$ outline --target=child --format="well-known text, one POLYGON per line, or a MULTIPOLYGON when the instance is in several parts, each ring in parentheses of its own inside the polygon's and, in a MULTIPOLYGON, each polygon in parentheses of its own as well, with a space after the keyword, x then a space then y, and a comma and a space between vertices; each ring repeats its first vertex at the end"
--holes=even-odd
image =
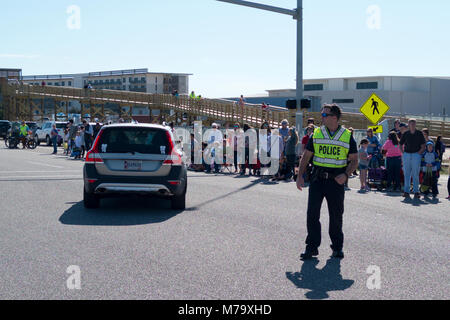
POLYGON ((64 131, 63 143, 64 141, 64 155, 68 155, 69 151, 69 144, 68 146, 69 140, 69 131, 70 130, 66 129, 64 131))
POLYGON ((368 185, 367 184, 367 177, 369 162, 371 157, 369 155, 367 151, 369 144, 369 143, 368 139, 362 139, 360 143, 360 148, 358 152, 359 160, 360 180, 361 184, 361 188, 360 190, 361 192, 370 191, 370 189, 368 185))
MULTIPOLYGON (((424 175, 431 167, 432 175, 431 187, 432 191, 433 199, 435 199, 439 193, 437 184, 438 182, 438 173, 440 169, 440 164, 439 155, 435 152, 434 148, 434 144, 431 140, 426 143, 426 151, 422 155, 422 161, 421 165, 424 175)), ((429 194, 429 189, 424 192, 425 196, 429 194)))
POLYGON ((81 154, 82 140, 80 131, 77 131, 76 136, 74 142, 74 147, 72 151, 72 155, 74 158, 75 159, 79 159, 81 158, 81 154))

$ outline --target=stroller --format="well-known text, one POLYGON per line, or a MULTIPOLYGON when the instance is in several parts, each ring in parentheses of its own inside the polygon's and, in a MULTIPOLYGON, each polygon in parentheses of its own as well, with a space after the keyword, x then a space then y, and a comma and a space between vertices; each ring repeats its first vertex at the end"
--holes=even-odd
POLYGON ((387 188, 387 170, 380 159, 380 154, 377 153, 372 156, 369 163, 368 174, 368 186, 371 188, 376 188, 379 192, 387 188))

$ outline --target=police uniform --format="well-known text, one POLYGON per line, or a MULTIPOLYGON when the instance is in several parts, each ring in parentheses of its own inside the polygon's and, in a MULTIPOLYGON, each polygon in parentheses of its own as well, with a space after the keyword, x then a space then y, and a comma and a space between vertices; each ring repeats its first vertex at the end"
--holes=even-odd
POLYGON ((345 173, 348 163, 348 155, 357 153, 357 145, 349 130, 339 126, 336 132, 332 133, 324 126, 316 128, 312 137, 307 144, 306 149, 313 153, 313 168, 309 192, 307 216, 307 227, 308 235, 306 241, 306 252, 316 252, 321 244, 321 234, 320 213, 323 199, 326 198, 329 210, 329 233, 332 243, 331 247, 333 251, 341 252, 343 248, 344 236, 342 229, 343 221, 345 191, 344 185, 340 185, 335 181, 335 177, 345 173))

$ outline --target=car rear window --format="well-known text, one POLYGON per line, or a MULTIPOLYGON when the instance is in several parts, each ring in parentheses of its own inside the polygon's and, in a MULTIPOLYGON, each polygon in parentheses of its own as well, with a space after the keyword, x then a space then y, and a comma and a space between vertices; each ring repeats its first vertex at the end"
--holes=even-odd
POLYGON ((132 152, 146 154, 167 154, 169 151, 170 143, 165 130, 153 128, 138 128, 132 127, 126 128, 120 127, 122 128, 105 128, 98 142, 98 149, 100 153, 128 153, 132 152))

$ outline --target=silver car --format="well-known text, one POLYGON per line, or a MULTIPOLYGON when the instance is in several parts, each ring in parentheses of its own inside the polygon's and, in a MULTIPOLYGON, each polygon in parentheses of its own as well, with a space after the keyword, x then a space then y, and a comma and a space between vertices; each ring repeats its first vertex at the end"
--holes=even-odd
POLYGON ((167 198, 171 200, 172 209, 185 210, 187 186, 187 170, 180 153, 176 148, 174 138, 169 128, 158 125, 142 124, 118 124, 103 127, 97 136, 91 150, 87 153, 84 168, 84 204, 86 208, 95 208, 99 207, 101 199, 106 197, 136 195, 167 198))

